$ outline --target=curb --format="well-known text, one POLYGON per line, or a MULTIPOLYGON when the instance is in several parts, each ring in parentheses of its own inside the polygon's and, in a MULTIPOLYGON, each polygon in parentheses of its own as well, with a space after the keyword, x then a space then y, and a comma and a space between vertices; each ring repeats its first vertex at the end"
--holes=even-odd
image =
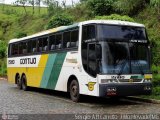
POLYGON ((124 97, 127 99, 137 101, 143 102, 156 104, 160 104, 160 100, 152 99, 150 99, 138 97, 129 96, 131 97, 124 97))

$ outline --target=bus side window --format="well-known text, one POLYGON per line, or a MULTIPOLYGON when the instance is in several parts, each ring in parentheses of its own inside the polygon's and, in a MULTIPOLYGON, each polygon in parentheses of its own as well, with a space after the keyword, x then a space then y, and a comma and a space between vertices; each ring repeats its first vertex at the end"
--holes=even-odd
POLYGON ((71 41, 70 46, 73 47, 78 47, 78 41, 79 31, 77 30, 75 30, 71 32, 71 41))
POLYGON ((23 49, 23 42, 20 42, 19 45, 19 53, 21 56, 23 49))
POLYGON ((56 37, 56 41, 55 46, 56 44, 56 49, 61 49, 62 47, 62 34, 57 34, 56 37))
POLYGON ((70 46, 70 32, 64 32, 63 37, 63 48, 69 48, 70 46))
POLYGON ((37 40, 38 44, 38 52, 42 52, 43 46, 43 38, 38 38, 38 42, 37 40))
POLYGON ((32 40, 32 51, 33 53, 37 52, 37 41, 36 40, 32 40))
POLYGON ((19 48, 17 43, 13 44, 12 45, 12 55, 18 55, 18 48, 19 48))
POLYGON ((27 42, 24 42, 23 45, 23 52, 22 50, 23 54, 25 54, 27 53, 27 46, 28 46, 27 42))
POLYGON ((32 40, 30 40, 27 42, 28 45, 27 49, 27 53, 29 53, 29 54, 33 52, 32 47, 32 40))
POLYGON ((9 44, 8 51, 8 56, 9 56, 13 55, 11 53, 12 48, 12 44, 9 44))
POLYGON ((48 37, 44 37, 43 40, 43 48, 42 46, 43 50, 44 51, 48 51, 48 37))
POLYGON ((54 50, 55 48, 55 35, 53 35, 49 37, 49 48, 50 50, 54 50))
MULTIPOLYGON (((88 62, 89 57, 87 53, 91 52, 87 50, 90 50, 88 49, 89 45, 88 46, 89 42, 92 42, 92 40, 95 40, 95 35, 96 37, 95 33, 96 33, 95 29, 95 25, 86 25, 88 26, 83 26, 82 29, 82 52, 81 50, 82 54, 82 60, 83 66, 85 70, 86 71, 90 73, 89 70, 90 65, 89 67, 88 62)), ((91 46, 90 48, 92 48, 91 46)))
POLYGON ((90 25, 86 26, 83 26, 83 34, 82 32, 83 41, 90 42, 95 40, 96 32, 95 33, 96 29, 95 31, 95 25, 90 25))
POLYGON ((19 54, 26 54, 27 52, 27 43, 25 42, 20 42, 19 45, 19 54))

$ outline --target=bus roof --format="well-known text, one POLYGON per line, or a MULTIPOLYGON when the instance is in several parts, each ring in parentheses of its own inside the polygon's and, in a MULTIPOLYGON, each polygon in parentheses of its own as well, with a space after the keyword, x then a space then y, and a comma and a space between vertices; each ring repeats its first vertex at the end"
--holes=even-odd
POLYGON ((69 29, 74 28, 81 25, 90 24, 96 24, 94 23, 101 24, 116 25, 130 26, 139 27, 146 27, 142 24, 131 22, 116 20, 87 20, 89 21, 85 21, 73 24, 73 25, 66 26, 62 26, 55 28, 43 31, 32 35, 17 39, 15 38, 16 39, 12 39, 8 42, 11 43, 12 43, 25 40, 30 39, 41 36, 49 34, 56 32, 57 32, 69 29))

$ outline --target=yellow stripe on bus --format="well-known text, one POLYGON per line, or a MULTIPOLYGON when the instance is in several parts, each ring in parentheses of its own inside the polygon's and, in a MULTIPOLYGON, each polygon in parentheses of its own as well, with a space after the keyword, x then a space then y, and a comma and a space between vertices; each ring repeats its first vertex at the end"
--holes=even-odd
POLYGON ((15 77, 16 73, 19 73, 21 77, 22 73, 24 73, 26 75, 27 79, 27 85, 29 86, 36 87, 40 87, 41 80, 43 75, 43 73, 45 69, 49 54, 44 54, 46 55, 41 55, 40 61, 39 62, 38 67, 29 67, 31 68, 23 67, 12 67, 8 68, 8 76, 9 76, 8 78, 9 82, 14 83, 15 83, 15 77))

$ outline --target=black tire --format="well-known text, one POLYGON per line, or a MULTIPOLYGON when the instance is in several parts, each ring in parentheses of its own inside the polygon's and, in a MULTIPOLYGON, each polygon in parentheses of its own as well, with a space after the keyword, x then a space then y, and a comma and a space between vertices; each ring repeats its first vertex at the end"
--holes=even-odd
POLYGON ((29 90, 28 89, 26 76, 24 74, 21 79, 22 83, 22 89, 25 91, 29 90))
POLYGON ((16 77, 17 88, 18 87, 21 91, 22 88, 22 84, 19 73, 16 77))
POLYGON ((79 89, 79 85, 77 81, 78 80, 72 80, 70 84, 70 88, 69 86, 71 100, 74 102, 78 102, 80 98, 79 89))

